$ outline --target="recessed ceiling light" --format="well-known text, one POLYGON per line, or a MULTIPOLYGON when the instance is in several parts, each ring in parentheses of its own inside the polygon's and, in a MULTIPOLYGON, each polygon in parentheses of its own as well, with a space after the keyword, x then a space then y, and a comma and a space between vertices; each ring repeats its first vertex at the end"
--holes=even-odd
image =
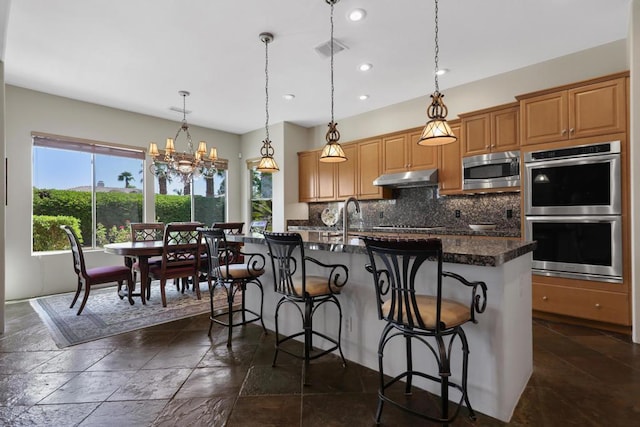
POLYGON ((295 95, 293 94, 287 94, 283 95, 283 97, 284 99, 290 101, 288 100, 293 100, 295 97, 295 95))
POLYGON ((359 70, 362 71, 368 71, 372 69, 372 64, 368 63, 364 63, 360 65, 359 66, 359 70))
POLYGON ((348 13, 348 19, 351 21, 355 22, 363 20, 366 16, 366 11, 363 9, 354 9, 348 13))
POLYGON ((440 69, 435 72, 436 75, 441 76, 449 72, 449 69, 443 68, 444 69, 440 69))
POLYGON ((360 100, 367 100, 369 97, 369 95, 365 94, 361 95, 359 97, 360 100))

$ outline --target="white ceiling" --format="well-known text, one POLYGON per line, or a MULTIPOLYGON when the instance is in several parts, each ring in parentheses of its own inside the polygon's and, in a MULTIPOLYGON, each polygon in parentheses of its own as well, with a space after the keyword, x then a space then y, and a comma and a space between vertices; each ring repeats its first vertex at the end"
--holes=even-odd
MULTIPOLYGON (((179 90, 191 91, 187 106, 189 123, 241 134, 264 126, 264 45, 257 35, 268 30, 276 36, 269 46, 270 123, 288 121, 304 126, 324 124, 330 120, 330 61, 313 50, 330 39, 330 6, 323 0, 15 0, 10 3, 4 51, 5 79, 7 84, 178 121, 183 117, 169 107, 182 107, 179 90), (282 94, 295 93, 294 101, 284 101, 282 94)), ((441 90, 627 37, 630 0, 441 0, 439 6, 440 67, 452 70, 440 79, 441 90)), ((335 55, 335 115, 337 120, 431 93, 434 88, 434 2, 427 0, 340 0, 334 8, 335 39, 349 48, 335 55), (368 11, 365 20, 355 23, 347 21, 347 11, 360 7, 368 11), (373 69, 365 74, 356 68, 361 62, 373 63, 373 69), (363 93, 371 96, 364 102, 357 98, 363 93)))

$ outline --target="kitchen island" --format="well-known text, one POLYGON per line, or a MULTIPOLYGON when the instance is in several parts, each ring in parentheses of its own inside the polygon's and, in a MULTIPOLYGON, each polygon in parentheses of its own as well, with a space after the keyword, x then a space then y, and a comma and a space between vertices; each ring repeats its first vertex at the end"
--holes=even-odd
MULTIPOLYGON (((504 421, 509 421, 532 372, 531 262, 531 255, 536 243, 517 240, 482 238, 475 239, 465 236, 455 237, 443 237, 444 269, 460 274, 470 280, 483 280, 488 288, 486 311, 478 316, 478 324, 469 324, 464 327, 469 343, 470 352, 468 380, 468 390, 471 403, 475 410, 504 421)), ((360 237, 352 236, 346 242, 340 237, 328 236, 324 233, 302 231, 306 254, 323 262, 345 264, 349 270, 349 279, 339 298, 343 311, 342 349, 347 360, 378 370, 377 348, 384 321, 378 319, 372 276, 364 269, 369 260, 360 237)), ((270 265, 261 280, 264 286, 264 320, 268 329, 274 330, 274 314, 279 295, 273 291, 273 277, 270 265)), ((324 307, 314 317, 314 328, 333 336, 337 335, 338 318, 336 308, 324 307)), ((261 234, 242 236, 228 236, 228 240, 245 242, 245 251, 267 253, 267 247, 261 234)), ((402 345, 395 345, 391 357, 385 358, 385 371, 391 375, 402 370, 405 362, 402 345)), ((280 315, 280 329, 285 335, 301 328, 298 312, 283 310, 280 315)), ((419 346, 415 346, 414 364, 426 370, 437 370, 432 356, 419 346)), ((452 360, 453 379, 460 380, 461 352, 455 348, 452 360)), ((469 298, 466 290, 456 286, 450 297, 469 298)), ((438 388, 431 384, 415 383, 421 387, 438 394, 438 388)), ((247 302, 257 306, 259 298, 248 291, 247 302)), ((307 274, 321 274, 320 270, 308 270, 307 274)), ((412 238, 438 236, 413 234, 412 238)), ((314 346, 323 347, 323 341, 314 341, 314 346)), ((457 396, 453 391, 449 399, 456 402, 457 396)), ((428 283, 428 277, 423 277, 422 283, 428 283)))

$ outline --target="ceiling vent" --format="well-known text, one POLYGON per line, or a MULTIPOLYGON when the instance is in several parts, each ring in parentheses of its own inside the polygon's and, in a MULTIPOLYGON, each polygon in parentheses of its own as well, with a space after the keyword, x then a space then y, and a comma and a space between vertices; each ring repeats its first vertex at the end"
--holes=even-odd
MULTIPOLYGON (((328 41, 314 48, 315 51, 321 56, 328 59, 331 55, 331 41, 328 41)), ((334 39, 334 55, 348 48, 347 46, 338 41, 334 39)))

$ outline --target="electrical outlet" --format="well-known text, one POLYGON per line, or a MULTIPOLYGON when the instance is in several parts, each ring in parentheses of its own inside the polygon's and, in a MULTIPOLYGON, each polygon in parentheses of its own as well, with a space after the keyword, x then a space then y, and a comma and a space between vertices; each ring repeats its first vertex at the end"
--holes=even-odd
POLYGON ((506 216, 509 220, 510 219, 513 217, 513 210, 511 209, 507 209, 506 212, 506 216))
POLYGON ((460 210, 455 210, 455 216, 456 218, 460 218, 461 214, 460 210))
POLYGON ((385 212, 381 211, 379 213, 379 217, 381 220, 384 216, 384 213, 385 212))

